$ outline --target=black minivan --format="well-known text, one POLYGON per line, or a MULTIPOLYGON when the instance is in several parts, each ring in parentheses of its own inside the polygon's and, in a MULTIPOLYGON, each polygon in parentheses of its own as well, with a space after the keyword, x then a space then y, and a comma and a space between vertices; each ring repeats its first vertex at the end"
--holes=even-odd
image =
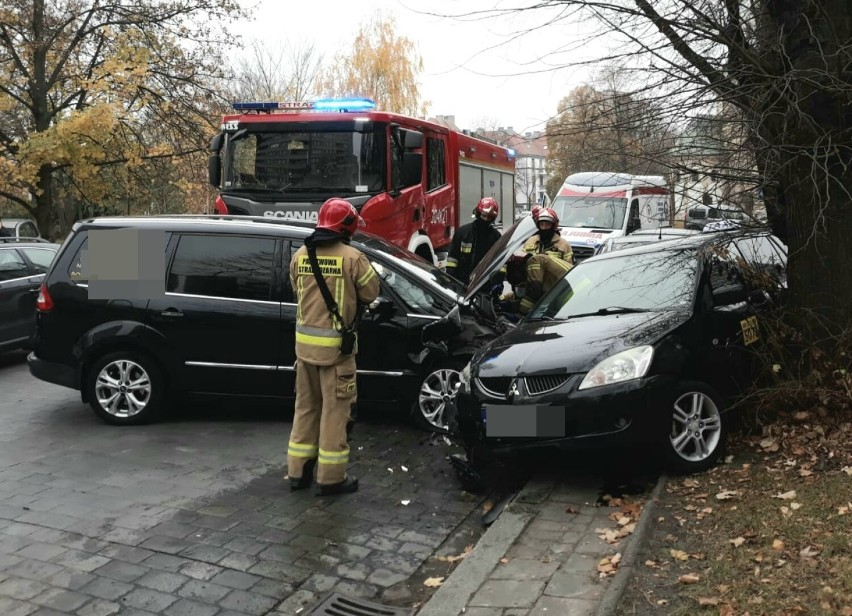
MULTIPOLYGON (((290 259, 313 228, 266 218, 214 216, 164 216, 93 219, 77 223, 54 261, 39 294, 37 328, 33 350, 28 359, 31 374, 43 380, 79 390, 100 418, 111 424, 139 424, 159 417, 175 394, 228 397, 294 398, 295 326, 297 308, 288 273, 290 259)), ((366 254, 381 277, 380 297, 367 308, 360 324, 358 360, 359 402, 405 407, 424 428, 445 429, 444 404, 458 386, 459 374, 482 339, 492 339, 497 332, 471 308, 461 283, 409 252, 368 233, 357 233, 351 244, 366 254), (425 324, 435 322, 453 308, 463 306, 464 333, 449 346, 424 345, 420 335, 425 324)))

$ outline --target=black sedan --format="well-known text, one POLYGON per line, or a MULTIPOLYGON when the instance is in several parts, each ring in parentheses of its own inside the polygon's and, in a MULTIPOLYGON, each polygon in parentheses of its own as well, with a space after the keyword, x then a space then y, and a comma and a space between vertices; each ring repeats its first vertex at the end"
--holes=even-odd
POLYGON ((545 447, 568 448, 618 443, 651 443, 653 452, 661 451, 675 472, 696 472, 711 466, 723 452, 729 419, 725 411, 730 399, 749 383, 754 353, 761 343, 761 310, 779 298, 785 284, 786 251, 782 243, 768 233, 746 234, 703 235, 608 253, 588 259, 571 270, 516 327, 477 353, 462 373, 460 390, 450 411, 452 429, 464 443, 470 463, 477 466, 505 453, 545 447))

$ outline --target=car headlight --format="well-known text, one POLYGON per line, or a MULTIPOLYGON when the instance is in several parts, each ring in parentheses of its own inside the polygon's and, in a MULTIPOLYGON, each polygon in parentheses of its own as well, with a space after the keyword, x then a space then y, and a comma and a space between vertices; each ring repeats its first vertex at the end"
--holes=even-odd
POLYGON ((471 390, 470 385, 471 376, 471 372, 470 361, 462 370, 459 374, 460 384, 459 390, 464 393, 470 393, 471 390))
POLYGON ((579 386, 579 390, 631 380, 645 376, 650 366, 653 356, 653 346, 641 346, 620 352, 598 363, 594 368, 589 371, 579 386))

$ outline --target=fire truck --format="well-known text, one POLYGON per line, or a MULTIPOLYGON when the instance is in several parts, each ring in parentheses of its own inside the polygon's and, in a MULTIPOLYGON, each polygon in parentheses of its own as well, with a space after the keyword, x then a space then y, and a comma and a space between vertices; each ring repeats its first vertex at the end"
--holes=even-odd
POLYGON ((579 262, 593 255, 596 249, 609 238, 627 235, 637 230, 670 226, 670 193, 664 176, 640 175, 603 172, 584 172, 573 174, 567 177, 550 206, 558 214, 561 236, 572 245, 575 261, 579 262))
POLYGON ((223 117, 220 132, 210 141, 209 182, 220 190, 214 206, 218 214, 274 217, 286 220, 316 222, 320 205, 329 197, 342 197, 354 204, 367 224, 366 230, 437 264, 442 260, 458 227, 468 222, 481 196, 492 196, 499 202, 503 227, 513 224, 515 152, 465 132, 454 131, 442 125, 389 112, 376 111, 373 100, 356 98, 287 102, 242 102, 232 104, 236 114, 223 117))

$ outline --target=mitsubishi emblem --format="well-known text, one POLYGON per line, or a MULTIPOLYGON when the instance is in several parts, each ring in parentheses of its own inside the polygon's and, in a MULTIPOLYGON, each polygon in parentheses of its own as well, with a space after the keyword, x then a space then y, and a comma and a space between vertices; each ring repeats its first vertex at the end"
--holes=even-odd
POLYGON ((512 384, 508 393, 508 396, 511 400, 514 396, 518 396, 521 394, 520 393, 517 386, 517 382, 515 379, 512 383, 512 384))

